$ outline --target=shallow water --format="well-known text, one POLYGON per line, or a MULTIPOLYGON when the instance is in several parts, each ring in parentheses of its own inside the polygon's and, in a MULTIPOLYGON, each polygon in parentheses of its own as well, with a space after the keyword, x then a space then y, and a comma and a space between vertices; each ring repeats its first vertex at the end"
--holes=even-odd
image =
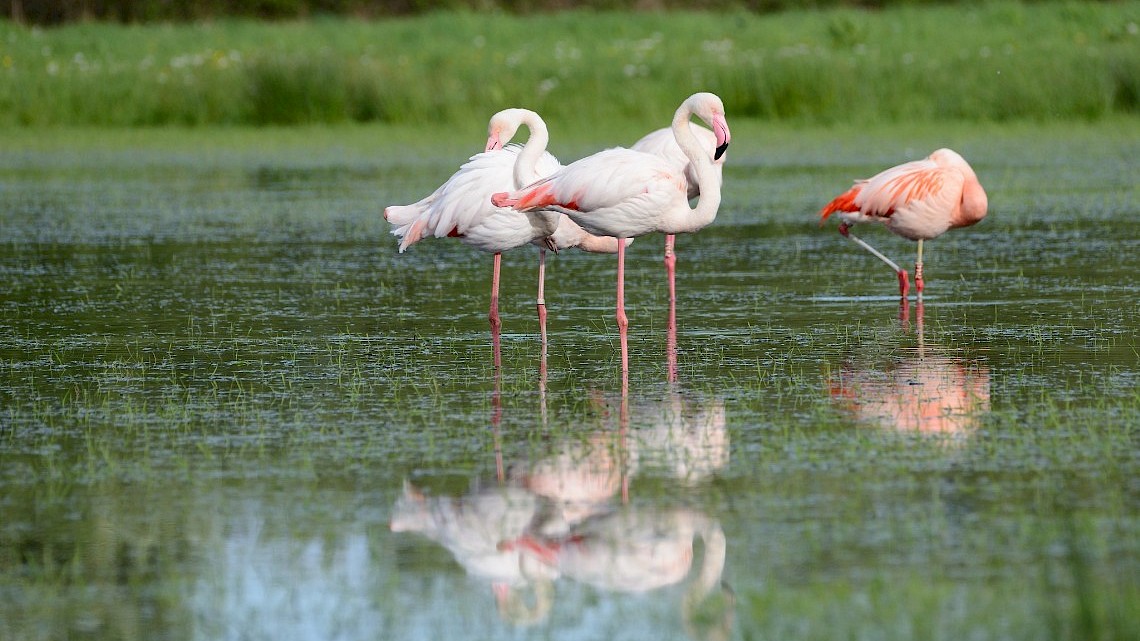
MULTIPOLYGON (((873 141, 853 132, 767 132, 757 124, 734 127, 722 211, 713 227, 678 240, 678 383, 668 383, 661 237, 638 239, 626 267, 632 356, 629 395, 623 402, 613 312, 614 257, 565 252, 548 261, 549 355, 541 377, 534 301, 535 251, 522 250, 503 257, 503 368, 493 369, 486 317, 491 260, 451 241, 422 242, 401 256, 378 213, 381 206, 417 199, 450 173, 459 159, 448 144, 410 160, 384 149, 366 153, 346 141, 361 132, 323 132, 314 148, 228 148, 223 134, 165 152, 101 140, 0 150, 0 268, 4 290, 0 306, 0 637, 5 639, 710 638, 1127 638, 1140 624, 1131 606, 1140 592, 1140 340, 1140 202, 1135 124, 1071 127, 956 130, 950 142, 929 132, 891 131, 873 141), (972 161, 991 198, 986 221, 926 244, 927 295, 901 306, 891 272, 814 216, 821 204, 859 177, 949 143, 972 161)), ((876 228, 860 235, 907 266, 915 247, 876 228)))

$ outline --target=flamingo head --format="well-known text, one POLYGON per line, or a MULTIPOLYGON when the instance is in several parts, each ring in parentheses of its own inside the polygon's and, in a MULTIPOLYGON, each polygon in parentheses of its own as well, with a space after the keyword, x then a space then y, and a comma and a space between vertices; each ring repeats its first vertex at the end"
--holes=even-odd
POLYGON ((500 111, 493 115, 488 124, 488 136, 485 151, 490 151, 501 149, 510 142, 521 126, 526 123, 528 127, 533 128, 532 122, 538 118, 537 114, 529 110, 518 108, 511 108, 500 111))
POLYGON ((712 130, 716 137, 716 145, 713 160, 720 160, 725 153, 731 140, 731 136, 725 115, 725 109, 722 101, 717 95, 707 92, 698 92, 686 100, 682 107, 703 120, 712 130))

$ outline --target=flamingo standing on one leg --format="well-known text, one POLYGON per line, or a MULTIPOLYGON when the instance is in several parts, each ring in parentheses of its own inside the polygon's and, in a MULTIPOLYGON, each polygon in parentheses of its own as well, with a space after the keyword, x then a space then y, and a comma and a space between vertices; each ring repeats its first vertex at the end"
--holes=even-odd
POLYGON ((490 194, 505 189, 515 189, 549 175, 562 166, 546 149, 550 137, 545 123, 537 113, 524 109, 507 109, 495 114, 488 123, 489 134, 485 151, 474 156, 429 196, 411 205, 386 207, 384 218, 397 227, 392 232, 401 239, 400 252, 425 237, 458 237, 461 242, 494 254, 494 262, 489 319, 491 325, 496 367, 500 364, 498 347, 501 322, 498 311, 498 296, 501 253, 529 243, 537 245, 540 251, 538 295, 537 303, 543 347, 546 339, 546 314, 544 298, 545 250, 575 247, 592 252, 615 253, 619 244, 616 239, 591 235, 558 213, 546 211, 521 213, 510 208, 491 206, 490 194), (525 146, 505 145, 522 125, 527 125, 530 134, 525 146))
POLYGON ((822 209, 820 225, 831 213, 837 213, 843 220, 838 231, 866 249, 890 266, 898 274, 901 296, 906 297, 909 287, 907 271, 849 232, 849 227, 856 223, 874 221, 883 222, 890 231, 910 240, 918 240, 918 249, 915 270, 915 283, 920 299, 923 291, 922 241, 936 238, 950 229, 972 225, 984 218, 987 212, 987 196, 971 166, 955 151, 945 148, 934 151, 928 158, 895 166, 867 179, 857 180, 852 188, 837 197, 822 209))
MULTIPOLYGON (((646 135, 633 144, 631 149, 658 155, 673 163, 684 173, 688 186, 687 194, 690 199, 698 197, 700 192, 695 169, 678 144, 671 128, 660 128, 646 135)), ((668 336, 669 380, 674 383, 677 379, 675 358, 676 336, 676 309, 675 268, 676 262, 674 234, 665 234, 664 261, 667 274, 669 301, 668 336)), ((696 126, 691 129, 703 148, 715 151, 717 143, 715 134, 704 127, 696 126)), ((723 155, 712 163, 719 180, 727 156, 723 155)))
MULTIPOLYGON (((697 93, 685 100, 675 113, 671 129, 679 146, 689 159, 697 176, 700 198, 695 208, 690 208, 687 180, 674 164, 659 156, 624 148, 609 149, 589 156, 564 167, 548 177, 517 191, 493 194, 491 201, 498 206, 508 206, 524 211, 548 209, 563 212, 590 233, 626 239, 657 232, 670 234, 695 232, 712 222, 717 214, 721 199, 720 178, 712 164, 722 156, 731 139, 722 101, 712 93, 697 93), (692 130, 690 118, 695 114, 709 125, 716 137, 715 151, 711 156, 703 150, 692 130)), ((618 243, 617 317, 621 341, 623 389, 628 385, 627 318, 624 307, 624 278, 625 244, 618 243)))

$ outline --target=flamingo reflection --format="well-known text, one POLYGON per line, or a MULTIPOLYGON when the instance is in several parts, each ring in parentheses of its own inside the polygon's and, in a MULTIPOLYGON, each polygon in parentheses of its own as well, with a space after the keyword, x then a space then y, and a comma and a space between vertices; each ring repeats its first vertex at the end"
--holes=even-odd
MULTIPOLYGON (((903 355, 890 367, 878 368, 849 361, 843 364, 839 376, 830 381, 830 396, 861 421, 904 432, 950 436, 965 436, 973 430, 990 407, 990 372, 984 365, 925 345, 923 334, 923 306, 920 301, 916 307, 917 349, 903 355)), ((909 315, 901 315, 905 327, 909 321, 909 315)))
MULTIPOLYGON (((699 570, 687 589, 682 606, 686 625, 692 625, 695 611, 719 588, 726 560, 727 542, 720 523, 700 511, 683 508, 660 510, 627 507, 588 518, 558 537, 544 537, 528 534, 500 545, 505 550, 519 550, 538 561, 537 567, 545 568, 547 572, 604 590, 617 592, 642 593, 681 583, 690 575, 694 562, 694 541, 701 539, 704 549, 699 570)), ((721 614, 731 621, 730 609, 721 614)))
POLYGON ((536 564, 529 568, 517 551, 500 548, 499 543, 503 540, 524 535, 539 510, 540 502, 538 497, 524 489, 510 486, 477 489, 463 496, 429 497, 407 484, 392 510, 390 529, 394 532, 414 532, 431 540, 444 547, 471 577, 489 583, 501 617, 518 624, 545 618, 552 603, 550 581, 557 575, 536 564))
MULTIPOLYGON (((639 475, 663 478, 690 488, 728 463, 728 443, 723 400, 693 400, 672 387, 661 401, 635 400, 622 395, 616 413, 601 395, 590 396, 594 423, 553 443, 547 453, 534 459, 509 461, 493 482, 460 496, 430 497, 408 485, 392 510, 391 529, 396 532, 414 532, 439 544, 473 577, 489 583, 502 619, 517 624, 544 620, 557 602, 556 581, 569 580, 614 593, 640 593, 689 582, 682 601, 682 620, 695 638, 710 636, 701 626, 719 629, 712 636, 719 637, 732 626, 732 593, 720 585, 728 543, 718 521, 696 506, 652 507, 629 502, 629 481, 639 475)), ((503 415, 496 384, 492 405, 492 427, 496 429, 503 415)))

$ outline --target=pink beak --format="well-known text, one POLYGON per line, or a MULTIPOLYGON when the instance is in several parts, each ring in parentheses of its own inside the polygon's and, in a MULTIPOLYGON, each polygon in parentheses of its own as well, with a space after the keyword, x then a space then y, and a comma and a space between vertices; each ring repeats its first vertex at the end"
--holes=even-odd
POLYGON ((488 138, 486 145, 485 152, 501 149, 503 145, 500 140, 499 135, 497 132, 491 134, 488 138))
POLYGON ((714 155, 714 160, 719 160, 727 150, 731 137, 726 120, 722 114, 715 114, 713 118, 712 128, 716 137, 716 149, 714 155))

